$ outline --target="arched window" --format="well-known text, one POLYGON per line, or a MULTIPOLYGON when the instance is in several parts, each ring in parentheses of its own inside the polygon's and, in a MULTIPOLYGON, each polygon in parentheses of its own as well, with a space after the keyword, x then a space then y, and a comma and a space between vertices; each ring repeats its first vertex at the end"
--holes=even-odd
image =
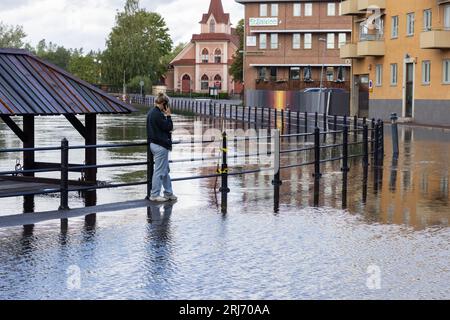
POLYGON ((209 78, 206 74, 202 76, 201 81, 201 90, 208 90, 209 88, 209 78))
POLYGON ((214 78, 214 86, 219 89, 223 88, 222 87, 222 79, 220 75, 218 73, 214 78))
POLYGON ((211 19, 210 24, 210 33, 215 33, 216 25, 216 23, 214 19, 211 19))
POLYGON ((214 53, 214 62, 217 63, 221 63, 221 59, 222 61, 221 57, 222 57, 221 51, 220 49, 216 49, 214 53))
POLYGON ((209 61, 209 52, 205 47, 202 51, 201 60, 202 58, 202 63, 208 63, 209 61))

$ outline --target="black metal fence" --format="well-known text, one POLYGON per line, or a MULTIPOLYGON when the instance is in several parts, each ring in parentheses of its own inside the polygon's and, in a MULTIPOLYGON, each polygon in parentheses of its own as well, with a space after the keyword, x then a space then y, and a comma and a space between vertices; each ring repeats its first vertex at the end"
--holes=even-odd
MULTIPOLYGON (((280 172, 292 168, 306 166, 314 166, 314 205, 318 206, 320 183, 322 174, 321 167, 324 163, 341 161, 342 166, 343 196, 346 195, 350 159, 360 158, 366 177, 370 161, 374 169, 382 165, 384 154, 384 124, 381 120, 368 122, 364 119, 321 115, 317 114, 304 114, 281 110, 212 104, 212 103, 177 100, 172 100, 173 111, 187 111, 211 117, 225 117, 229 119, 262 125, 267 124, 272 134, 265 136, 228 138, 227 133, 223 132, 221 139, 212 138, 200 141, 178 141, 177 145, 217 143, 217 147, 220 151, 220 156, 203 157, 172 160, 171 163, 180 163, 216 160, 221 163, 215 171, 202 175, 172 178, 173 182, 201 179, 214 178, 221 179, 221 204, 222 212, 227 212, 227 195, 230 191, 227 179, 232 176, 250 174, 271 170, 273 171, 274 200, 274 210, 279 211, 279 194, 282 183, 280 172), (229 167, 230 152, 229 154, 230 142, 256 140, 269 139, 273 147, 265 153, 274 157, 273 166, 269 168, 261 167, 249 170, 240 170, 229 167), (281 156, 292 153, 307 154, 306 161, 298 163, 281 164, 281 156), (300 148, 282 149, 282 142, 286 139, 294 139, 308 141, 313 141, 313 145, 304 145, 300 148), (328 156, 327 149, 337 149, 341 151, 339 156, 328 156), (327 137, 332 137, 332 143, 328 142, 327 137), (304 132, 300 132, 301 127, 304 132)), ((69 210, 68 193, 73 192, 89 191, 143 185, 147 185, 147 198, 150 194, 153 174, 153 156, 147 141, 125 144, 112 144, 71 146, 67 140, 63 139, 60 146, 55 147, 0 149, 0 153, 11 153, 53 151, 60 151, 61 164, 52 168, 2 171, 0 177, 25 174, 35 174, 49 172, 60 172, 60 186, 55 188, 29 192, 14 192, 0 194, 0 198, 60 193, 60 210, 69 210), (147 151, 147 161, 90 165, 69 165, 69 150, 113 148, 134 148, 145 147, 147 151), (119 167, 138 167, 146 166, 147 180, 125 183, 97 184, 82 186, 69 186, 69 172, 84 172, 90 169, 99 169, 119 167)), ((233 158, 246 158, 262 155, 258 153, 233 154, 233 158)), ((152 97, 142 103, 153 104, 152 97)))

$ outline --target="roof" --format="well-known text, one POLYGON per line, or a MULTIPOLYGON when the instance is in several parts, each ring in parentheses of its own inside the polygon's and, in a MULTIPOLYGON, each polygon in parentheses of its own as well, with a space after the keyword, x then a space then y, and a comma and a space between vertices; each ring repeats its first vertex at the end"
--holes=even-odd
POLYGON ((221 23, 228 24, 230 21, 230 16, 229 14, 224 12, 223 6, 221 0, 211 0, 208 12, 207 14, 203 14, 202 20, 199 22, 203 24, 207 23, 210 16, 213 15, 217 23, 221 23))
POLYGON ((106 114, 129 113, 136 110, 132 107, 107 94, 94 86, 43 60, 24 50, 14 49, 0 49, 0 115, 50 115, 73 114, 106 114))
POLYGON ((181 60, 176 60, 172 62, 172 65, 195 65, 196 63, 195 59, 179 59, 181 60))

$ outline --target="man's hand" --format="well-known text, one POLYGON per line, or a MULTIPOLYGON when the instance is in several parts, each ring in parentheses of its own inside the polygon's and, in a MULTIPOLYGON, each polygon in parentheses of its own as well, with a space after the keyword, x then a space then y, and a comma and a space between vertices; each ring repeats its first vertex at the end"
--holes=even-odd
POLYGON ((166 116, 171 116, 171 111, 169 106, 166 107, 168 108, 166 108, 164 113, 165 113, 166 116))

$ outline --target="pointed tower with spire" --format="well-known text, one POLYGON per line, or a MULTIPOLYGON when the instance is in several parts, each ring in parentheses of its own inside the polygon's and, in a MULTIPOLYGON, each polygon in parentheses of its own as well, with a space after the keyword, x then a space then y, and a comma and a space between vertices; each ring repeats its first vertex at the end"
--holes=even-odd
POLYGON ((229 75, 229 69, 232 63, 232 58, 239 46, 239 39, 231 25, 230 15, 225 12, 221 0, 211 0, 207 14, 203 14, 200 22, 201 32, 193 35, 191 41, 171 63, 166 77, 168 90, 172 90, 176 92, 188 93, 193 92, 208 94, 211 92, 211 88, 215 88, 222 93, 236 93, 235 84, 229 75))

